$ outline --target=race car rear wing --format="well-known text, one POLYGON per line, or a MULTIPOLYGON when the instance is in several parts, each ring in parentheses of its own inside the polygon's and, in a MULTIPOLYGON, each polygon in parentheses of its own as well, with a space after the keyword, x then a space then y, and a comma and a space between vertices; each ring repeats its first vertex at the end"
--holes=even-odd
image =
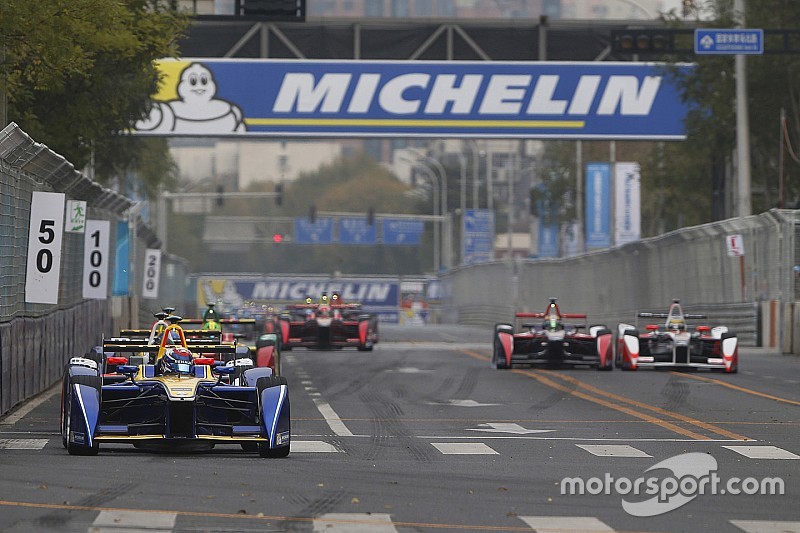
MULTIPOLYGON (((229 318, 222 318, 215 321, 221 324, 255 324, 256 320, 252 318, 241 318, 237 319, 229 318)), ((184 318, 179 321, 180 324, 202 324, 206 321, 200 318, 184 318)))
MULTIPOLYGON (((107 342, 103 342, 103 352, 126 353, 149 353, 151 354, 158 353, 160 346, 117 340, 112 340, 107 342)), ((237 352, 237 346, 232 344, 193 343, 187 343, 186 348, 193 352, 204 353, 215 353, 224 354, 237 352)))
MULTIPOLYGON (((637 314, 637 317, 644 318, 656 318, 665 319, 670 318, 670 313, 659 313, 641 312, 637 314)), ((683 316, 684 319, 707 319, 709 316, 702 314, 692 314, 684 313, 683 316)))
MULTIPOLYGON (((534 313, 522 312, 518 312, 514 315, 518 318, 544 318, 549 315, 545 313, 534 313)), ((561 318, 584 319, 588 318, 586 314, 563 313, 559 315, 561 318)))

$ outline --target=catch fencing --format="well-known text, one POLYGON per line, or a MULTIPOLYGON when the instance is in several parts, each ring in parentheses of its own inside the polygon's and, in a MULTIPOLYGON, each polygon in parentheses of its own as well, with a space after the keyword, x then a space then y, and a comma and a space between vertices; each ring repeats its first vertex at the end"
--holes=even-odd
POLYGON ((614 248, 561 259, 519 259, 509 262, 492 262, 456 268, 443 276, 443 321, 484 326, 513 321, 515 311, 539 312, 544 310, 549 297, 556 297, 563 313, 588 313, 590 323, 603 323, 613 327, 619 323, 636 324, 636 313, 642 311, 665 312, 673 299, 680 299, 686 311, 706 314, 712 325, 727 325, 739 335, 741 343, 748 346, 780 346, 781 328, 780 314, 790 312, 798 298, 795 265, 800 265, 800 255, 796 243, 800 211, 772 210, 766 213, 687 228, 614 248), (744 256, 729 256, 728 237, 741 234, 744 256))
MULTIPOLYGON (((89 348, 100 343, 102 336, 132 322, 130 318, 138 314, 136 298, 127 296, 111 296, 111 282, 107 299, 88 300, 83 298, 84 233, 63 232, 58 304, 25 303, 25 293, 28 244, 32 194, 37 191, 64 193, 67 200, 83 200, 87 202, 87 220, 110 220, 109 275, 113 269, 117 239, 117 222, 126 220, 135 227, 131 257, 139 257, 146 247, 159 247, 159 241, 139 217, 133 218, 129 216, 133 203, 130 199, 98 184, 75 169, 72 164, 46 146, 36 142, 12 122, 0 132, 0 416, 19 403, 43 391, 58 381, 69 357, 86 353, 89 348)), ((140 272, 131 282, 142 284, 140 272)), ((174 261, 164 261, 167 270, 174 261)))

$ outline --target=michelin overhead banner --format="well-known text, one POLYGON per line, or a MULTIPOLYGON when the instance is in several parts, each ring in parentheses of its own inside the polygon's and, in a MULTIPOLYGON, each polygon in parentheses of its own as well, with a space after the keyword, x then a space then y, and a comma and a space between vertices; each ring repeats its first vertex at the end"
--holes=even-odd
MULTIPOLYGON (((310 61, 255 59, 165 59, 157 63, 162 79, 148 118, 137 123, 133 134, 218 136, 229 135, 268 136, 351 137, 387 136, 572 138, 591 139, 615 138, 678 140, 686 138, 683 123, 686 109, 665 65, 648 63, 537 62, 310 61)), ((687 71, 692 65, 681 65, 676 68, 687 71)))

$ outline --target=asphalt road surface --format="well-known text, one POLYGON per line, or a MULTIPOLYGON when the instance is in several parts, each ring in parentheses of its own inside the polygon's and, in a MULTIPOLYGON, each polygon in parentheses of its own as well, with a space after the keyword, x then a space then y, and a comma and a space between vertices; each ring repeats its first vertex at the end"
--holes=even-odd
POLYGON ((555 370, 525 368, 501 371, 490 368, 491 331, 460 326, 383 327, 381 342, 373 352, 296 350, 284 353, 283 374, 288 378, 292 411, 292 449, 286 459, 263 459, 232 446, 197 454, 147 453, 125 445, 103 445, 97 457, 69 456, 63 448, 58 431, 58 386, 21 406, 0 421, 0 531, 149 532, 218 532, 315 531, 333 532, 538 531, 542 532, 653 531, 800 531, 800 358, 751 349, 741 350, 739 375, 653 370, 600 372, 586 368, 555 370))

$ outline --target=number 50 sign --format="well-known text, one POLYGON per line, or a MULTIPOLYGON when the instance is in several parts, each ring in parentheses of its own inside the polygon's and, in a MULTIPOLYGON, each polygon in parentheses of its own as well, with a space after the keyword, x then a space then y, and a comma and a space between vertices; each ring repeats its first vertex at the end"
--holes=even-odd
POLYGON ((65 195, 61 193, 32 192, 25 291, 25 302, 33 303, 58 304, 62 239, 63 233, 65 195))

